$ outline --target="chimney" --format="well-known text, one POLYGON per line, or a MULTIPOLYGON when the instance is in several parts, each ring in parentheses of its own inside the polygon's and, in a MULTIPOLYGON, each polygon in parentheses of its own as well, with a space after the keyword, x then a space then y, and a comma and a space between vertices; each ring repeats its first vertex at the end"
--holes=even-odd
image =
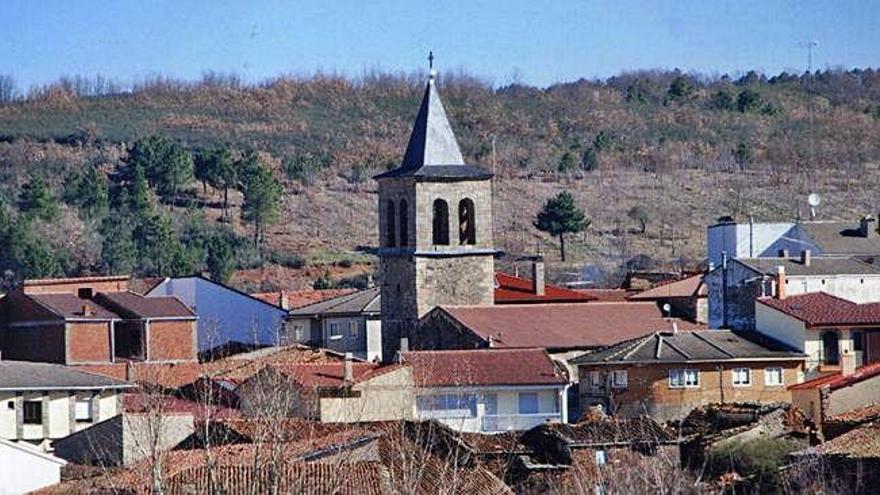
POLYGON ((789 250, 787 249, 780 249, 778 253, 778 257, 783 258, 788 258, 789 256, 789 250))
POLYGON ((399 351, 403 353, 404 352, 409 352, 409 347, 408 338, 404 337, 403 336, 400 340, 399 351))
POLYGON ((542 258, 537 258, 533 261, 532 268, 532 290, 535 295, 541 296, 545 295, 545 270, 544 263, 542 258))
POLYGON ((855 373, 856 369, 856 356, 851 350, 847 349, 842 352, 840 357, 841 369, 841 374, 844 376, 849 376, 855 373))
POLYGON ((287 310, 291 309, 289 306, 289 302, 288 297, 284 290, 280 290, 279 293, 279 307, 282 309, 287 310))
POLYGON ((777 267, 776 280, 776 298, 781 300, 785 299, 786 295, 786 284, 785 270, 784 266, 781 265, 777 267))
POLYGON ((349 383, 354 382, 353 371, 353 354, 349 352, 345 353, 344 370, 344 382, 349 383))
POLYGON ((93 313, 92 309, 89 304, 88 304, 83 303, 81 309, 81 315, 84 316, 89 316, 93 315, 93 313))
POLYGON ((860 233, 862 237, 869 238, 874 238, 878 235, 875 223, 875 219, 872 215, 867 215, 862 217, 860 221, 860 233))
POLYGON ((811 264, 811 250, 807 249, 801 251, 801 261, 803 266, 810 266, 811 264))

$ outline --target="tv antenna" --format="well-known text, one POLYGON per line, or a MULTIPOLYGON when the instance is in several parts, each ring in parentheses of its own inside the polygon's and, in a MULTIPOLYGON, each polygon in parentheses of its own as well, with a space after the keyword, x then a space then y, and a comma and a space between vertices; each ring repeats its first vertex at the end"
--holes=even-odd
POLYGON ((821 206, 821 196, 816 193, 811 193, 808 197, 807 201, 810 207, 810 213, 811 219, 815 218, 816 214, 816 207, 821 206))

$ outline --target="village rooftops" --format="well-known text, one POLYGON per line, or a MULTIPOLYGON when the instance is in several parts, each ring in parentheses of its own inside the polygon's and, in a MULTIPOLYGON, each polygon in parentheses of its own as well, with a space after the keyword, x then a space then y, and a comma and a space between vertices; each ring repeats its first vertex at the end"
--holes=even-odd
POLYGON ((675 318, 665 318, 654 302, 591 302, 586 304, 527 304, 484 306, 442 306, 431 310, 449 319, 461 330, 470 332, 494 348, 525 348, 570 349, 602 347, 657 331, 672 330, 676 327, 680 330, 700 330, 706 326, 675 318))
POLYGON ((759 334, 754 333, 748 334, 738 333, 728 330, 713 330, 692 332, 657 332, 635 339, 617 344, 595 352, 581 356, 572 360, 572 364, 654 364, 732 361, 777 360, 804 360, 806 356, 759 334))
POLYGON ((837 372, 827 374, 796 384, 789 386, 789 390, 802 390, 827 388, 830 390, 834 390, 846 387, 874 377, 880 375, 880 363, 874 363, 859 368, 851 374, 847 375, 837 372))
POLYGON ((502 349, 494 350, 482 349, 478 350, 419 351, 402 353, 401 364, 412 367, 415 386, 426 387, 552 385, 566 385, 568 380, 543 349, 502 349))
POLYGON ((282 290, 274 292, 270 292, 252 293, 251 296, 283 309, 290 310, 306 306, 326 300, 350 294, 357 291, 357 289, 349 288, 342 289, 320 289, 298 290, 290 291, 282 290))
POLYGON ((545 285, 543 294, 537 294, 534 289, 532 280, 496 271, 495 280, 494 300, 496 304, 503 304, 516 303, 520 304, 535 303, 587 302, 597 299, 596 297, 577 291, 549 284, 545 285))
POLYGON ((780 257, 752 258, 742 258, 731 261, 738 262, 761 274, 770 275, 776 274, 779 266, 783 266, 786 276, 820 276, 843 275, 880 275, 880 270, 872 265, 853 258, 845 258, 813 256, 808 263, 804 263, 800 258, 780 257))
POLYGON ((880 324, 880 303, 857 303, 823 292, 810 293, 788 296, 782 299, 766 297, 758 299, 758 302, 803 322, 808 327, 819 327, 849 325, 855 326, 866 325, 874 326, 880 324))
POLYGON ((701 297, 706 297, 708 294, 708 287, 703 281, 703 275, 699 274, 665 284, 631 295, 628 300, 637 301, 646 301, 670 298, 701 297))
POLYGON ((0 360, 0 391, 92 390, 115 389, 135 388, 132 384, 100 375, 77 370, 63 365, 18 361, 12 361, 0 360))
POLYGON ((806 450, 795 453, 794 455, 801 456, 815 454, 857 460, 871 459, 880 460, 880 421, 875 421, 857 427, 824 443, 806 450))
POLYGON ((380 294, 380 289, 377 287, 372 288, 328 299, 292 310, 289 313, 290 317, 313 317, 327 315, 378 315, 381 309, 380 294))
POLYGON ((93 320, 98 321, 133 319, 196 319, 195 313, 175 297, 164 297, 148 298, 132 292, 101 292, 79 295, 73 292, 45 292, 31 293, 26 290, 17 290, 7 296, 5 315, 8 322, 16 322, 41 319, 47 310, 55 317, 71 321, 93 320), (19 298, 32 300, 36 305, 24 305, 19 298))

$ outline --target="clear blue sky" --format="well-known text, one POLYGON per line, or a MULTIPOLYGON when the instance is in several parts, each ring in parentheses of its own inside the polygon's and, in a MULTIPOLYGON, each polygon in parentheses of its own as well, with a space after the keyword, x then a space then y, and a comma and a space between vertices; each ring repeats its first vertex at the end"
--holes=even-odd
POLYGON ((604 77, 637 68, 678 68, 711 74, 740 73, 753 68, 770 74, 785 70, 805 70, 807 41, 817 39, 813 67, 880 67, 880 1, 779 1, 763 0, 709 1, 619 1, 493 0, 432 1, 334 0, 265 1, 109 0, 105 1, 3 0, 0 12, 0 73, 12 73, 21 89, 66 75, 102 75, 126 82, 157 74, 196 80, 206 70, 237 73, 252 82, 284 73, 309 74, 317 70, 355 75, 371 69, 412 71, 425 68, 428 49, 434 49, 439 70, 464 69, 498 85, 510 82, 516 73, 522 82, 539 85, 585 77, 604 77))

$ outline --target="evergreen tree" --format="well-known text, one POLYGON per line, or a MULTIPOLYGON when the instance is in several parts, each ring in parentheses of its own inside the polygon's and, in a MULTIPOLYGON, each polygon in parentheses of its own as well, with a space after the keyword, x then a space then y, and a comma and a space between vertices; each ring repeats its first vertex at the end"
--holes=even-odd
POLYGON ((23 213, 44 219, 48 221, 54 220, 59 215, 59 208, 57 200, 45 180, 42 177, 34 175, 22 186, 18 200, 19 210, 23 213))
POLYGON ((228 193, 229 189, 236 186, 238 179, 238 171, 236 161, 232 151, 226 147, 221 147, 205 151, 199 154, 196 160, 196 174, 199 179, 210 184, 213 188, 223 190, 224 218, 228 218, 228 193))
POLYGON ((206 244, 207 266, 211 279, 221 283, 227 283, 232 274, 234 267, 234 251, 229 238, 218 233, 209 237, 206 244))
POLYGON ((131 149, 128 160, 129 165, 133 167, 141 166, 146 177, 161 195, 175 197, 180 187, 186 185, 193 178, 193 162, 191 154, 178 143, 158 135, 137 140, 131 149))
POLYGON ((127 216, 114 216, 105 218, 101 227, 101 233, 103 237, 101 257, 109 274, 131 274, 137 266, 137 256, 138 252, 133 237, 131 222, 127 216))
POLYGON ((560 242, 560 253, 562 261, 566 261, 564 237, 565 233, 575 233, 583 231, 590 225, 591 221, 585 217, 584 212, 577 207, 570 193, 563 191, 556 196, 547 200, 542 210, 537 214, 534 226, 542 231, 558 237, 560 242))
POLYGON ((254 225, 254 247, 258 250, 266 226, 278 220, 280 206, 283 190, 278 182, 267 168, 257 161, 250 160, 242 169, 245 173, 243 177, 242 188, 244 195, 244 202, 241 214, 244 220, 254 225))
POLYGON ((79 208, 88 217, 94 217, 107 209, 109 202, 108 186, 105 177, 94 167, 88 167, 82 172, 71 172, 65 180, 62 198, 66 203, 79 208))

